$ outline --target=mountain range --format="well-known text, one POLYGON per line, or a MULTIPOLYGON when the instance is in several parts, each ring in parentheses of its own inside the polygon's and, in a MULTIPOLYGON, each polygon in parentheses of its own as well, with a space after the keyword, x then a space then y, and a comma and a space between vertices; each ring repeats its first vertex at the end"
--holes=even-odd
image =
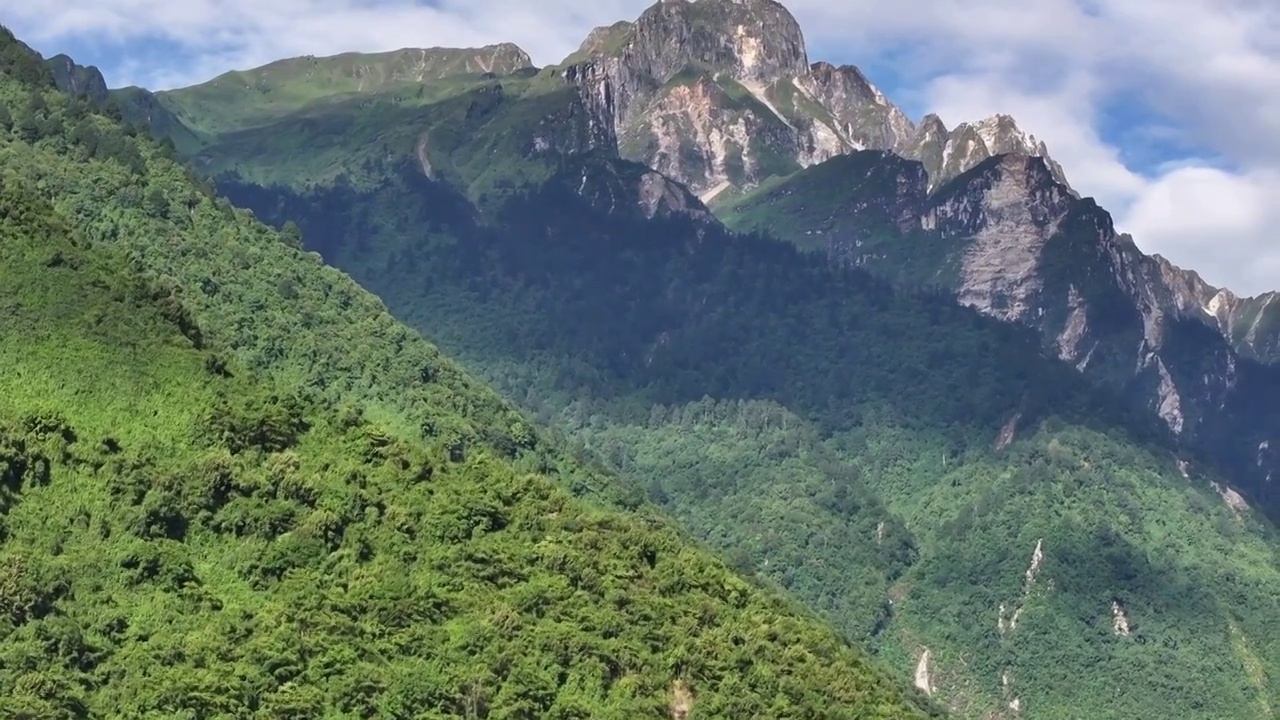
MULTIPOLYGON (((913 123, 854 67, 809 62, 800 25, 774 0, 676 2, 659 2, 635 20, 597 29, 561 64, 537 70, 514 44, 467 50, 439 49, 287 60, 152 97, 172 118, 152 125, 182 139, 190 131, 204 140, 184 143, 196 166, 213 177, 226 172, 258 183, 296 185, 356 177, 410 142, 426 176, 459 185, 480 206, 514 185, 548 179, 562 158, 592 156, 641 164, 649 171, 582 173, 580 187, 611 206, 639 207, 644 214, 686 212, 740 230, 758 230, 908 284, 947 288, 960 302, 997 318, 1035 327, 1047 350, 1160 415, 1172 430, 1231 469, 1238 490, 1275 512, 1280 416, 1270 405, 1280 396, 1280 301, 1275 294, 1243 299, 1138 248, 1131 237, 1116 232, 1107 211, 1068 186, 1061 166, 1007 114, 960 124, 950 132, 935 115, 913 123), (509 124, 484 147, 449 136, 481 112, 484 103, 518 110, 497 112, 496 122, 509 124), (358 112, 358 99, 397 95, 398 129, 358 112), (426 119, 427 108, 468 101, 459 122, 426 119), (495 154, 504 160, 472 169, 464 164, 495 154), (360 163, 342 149, 359 145, 360 163), (286 131, 299 145, 279 146, 286 131), (442 124, 423 133, 423 120, 442 124)), ((152 103, 124 102, 126 117, 139 118, 152 103)))
MULTIPOLYGON (((773 0, 666 0, 634 20, 595 30, 564 62, 540 69, 515 45, 288 59, 174 91, 107 90, 100 74, 58 55, 46 64, 57 87, 151 132, 219 191, 375 292, 397 318, 428 336, 545 425, 565 434, 575 456, 597 458, 618 475, 627 507, 652 501, 746 575, 781 586, 958 717, 1260 717, 1280 704, 1276 531, 1280 430, 1280 306, 1275 294, 1244 300, 1137 248, 1097 203, 1071 186, 1046 146, 1004 114, 947 128, 935 115, 912 121, 856 68, 810 61, 798 22, 773 0)), ((185 276, 196 301, 223 280, 185 276)), ((264 368, 282 349, 271 344, 245 356, 264 368)), ((271 282, 301 283, 302 269, 271 282)))
POLYGON ((4 366, 0 407, 0 715, 7 718, 662 717, 795 715, 830 718, 939 716, 927 699, 777 590, 734 573, 650 506, 628 500, 616 476, 582 458, 463 371, 346 276, 213 193, 160 146, 91 104, 54 90, 66 78, 0 29, 0 353, 4 366))

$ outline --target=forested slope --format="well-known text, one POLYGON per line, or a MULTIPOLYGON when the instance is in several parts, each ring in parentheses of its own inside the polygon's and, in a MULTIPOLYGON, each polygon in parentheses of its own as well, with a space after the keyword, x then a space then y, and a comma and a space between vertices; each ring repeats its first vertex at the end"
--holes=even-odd
POLYGON ((617 485, 611 477, 580 467, 547 436, 386 314, 380 304, 348 279, 200 187, 158 147, 81 102, 56 93, 47 69, 7 32, 0 36, 0 337, 0 699, 0 716, 25 718, 684 717, 924 717, 920 698, 777 593, 745 582, 650 511, 629 515, 572 496, 617 485))
POLYGON ((1178 448, 1156 421, 1084 382, 1070 367, 1042 355, 1034 335, 957 307, 947 297, 905 294, 862 273, 841 270, 770 239, 732 235, 710 224, 679 218, 645 220, 602 211, 577 195, 570 177, 511 198, 500 212, 476 224, 456 191, 404 165, 367 192, 344 185, 307 192, 222 181, 231 198, 278 222, 297 220, 306 243, 377 292, 401 316, 622 471, 743 568, 776 580, 907 672, 926 667, 929 686, 963 717, 1020 711, 1028 717, 1252 717, 1275 706, 1280 647, 1271 619, 1277 612, 1277 544, 1271 525, 1214 490, 1214 472, 1178 448))

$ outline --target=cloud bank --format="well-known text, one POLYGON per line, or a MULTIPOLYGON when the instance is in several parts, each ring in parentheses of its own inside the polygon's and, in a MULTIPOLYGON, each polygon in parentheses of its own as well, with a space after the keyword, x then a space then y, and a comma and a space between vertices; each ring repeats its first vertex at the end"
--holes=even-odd
MULTIPOLYGON (((1096 197, 1140 245, 1243 295, 1280 289, 1280 89, 1280 5, 1272 0, 1036 0, 917 0, 908 11, 902 3, 883 0, 837 3, 826 0, 791 0, 786 3, 802 22, 813 58, 858 64, 914 117, 935 111, 950 125, 1000 112, 1012 114, 1023 128, 1045 141, 1079 192, 1096 197)), ((574 49, 591 27, 637 16, 650 0, 309 0, 61 0, 56 13, 30 0, 0 0, 0 20, 46 54, 63 51, 102 67, 112 85, 139 84, 154 88, 175 87, 287 56, 515 41, 541 64, 556 62, 574 49)))

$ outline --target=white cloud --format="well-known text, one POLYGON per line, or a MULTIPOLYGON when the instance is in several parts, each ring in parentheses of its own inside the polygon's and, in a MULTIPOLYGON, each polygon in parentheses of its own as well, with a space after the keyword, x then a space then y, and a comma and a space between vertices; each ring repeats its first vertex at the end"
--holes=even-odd
MULTIPOLYGON (((890 51, 913 91, 896 94, 914 112, 936 111, 950 124, 999 112, 1011 113, 1026 130, 1045 140, 1079 192, 1097 197, 1144 249, 1201 271, 1207 280, 1250 294, 1280 287, 1280 245, 1275 230, 1280 223, 1280 88, 1280 5, 1273 0, 1036 0, 920 0, 916 2, 793 0, 787 3, 802 21, 814 58, 869 64, 890 51), (1126 162, 1133 148, 1110 146, 1104 138, 1103 107, 1128 99, 1152 110, 1124 135, 1126 141, 1173 135, 1194 139, 1209 159, 1175 158, 1172 164, 1142 171, 1126 162)), ((476 45, 507 40, 519 43, 541 63, 554 62, 572 50, 591 27, 637 16, 651 0, 434 0, 431 5, 401 0, 61 0, 57 13, 29 0, 0 0, 0 17, 36 46, 50 51, 91 38, 109 45, 159 37, 188 49, 196 61, 163 66, 108 65, 112 81, 170 85, 287 56, 442 45, 476 45)))

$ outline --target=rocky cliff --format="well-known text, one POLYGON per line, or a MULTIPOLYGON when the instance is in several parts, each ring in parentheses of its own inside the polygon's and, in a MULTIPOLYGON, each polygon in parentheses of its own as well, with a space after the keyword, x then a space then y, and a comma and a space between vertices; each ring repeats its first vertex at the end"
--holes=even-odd
MULTIPOLYGON (((1060 180, 1060 169, 1043 157, 1007 153, 983 160, 931 192, 933 176, 911 167, 942 160, 946 146, 939 123, 926 119, 917 132, 934 140, 924 160, 890 162, 869 152, 827 162, 717 208, 727 224, 738 229, 764 231, 894 279, 945 288, 961 303, 992 317, 1036 329, 1047 351, 1159 416, 1171 431, 1235 469, 1247 495, 1280 513, 1280 492, 1270 478, 1280 477, 1274 448, 1280 444, 1280 369, 1255 360, 1275 351, 1276 294, 1244 301, 1155 256, 1144 255, 1129 236, 1115 232, 1111 216, 1090 198, 1080 198, 1060 180)), ((978 147, 971 159, 1000 144, 982 136, 993 128, 969 126, 951 133, 957 153, 978 147)))
MULTIPOLYGON (((1022 132, 1009 116, 998 116, 948 131, 936 116, 927 117, 918 127, 855 67, 809 62, 802 30, 792 14, 774 0, 664 0, 645 11, 636 21, 596 29, 557 71, 588 98, 603 124, 614 128, 623 156, 640 161, 688 184, 708 202, 728 188, 749 188, 771 176, 783 176, 839 155, 862 149, 893 150, 906 157, 923 160, 933 188, 991 156, 1008 151, 1047 156, 1045 144, 1022 132)), ((1059 181, 1066 182, 1060 167, 1049 161, 1059 181)))

